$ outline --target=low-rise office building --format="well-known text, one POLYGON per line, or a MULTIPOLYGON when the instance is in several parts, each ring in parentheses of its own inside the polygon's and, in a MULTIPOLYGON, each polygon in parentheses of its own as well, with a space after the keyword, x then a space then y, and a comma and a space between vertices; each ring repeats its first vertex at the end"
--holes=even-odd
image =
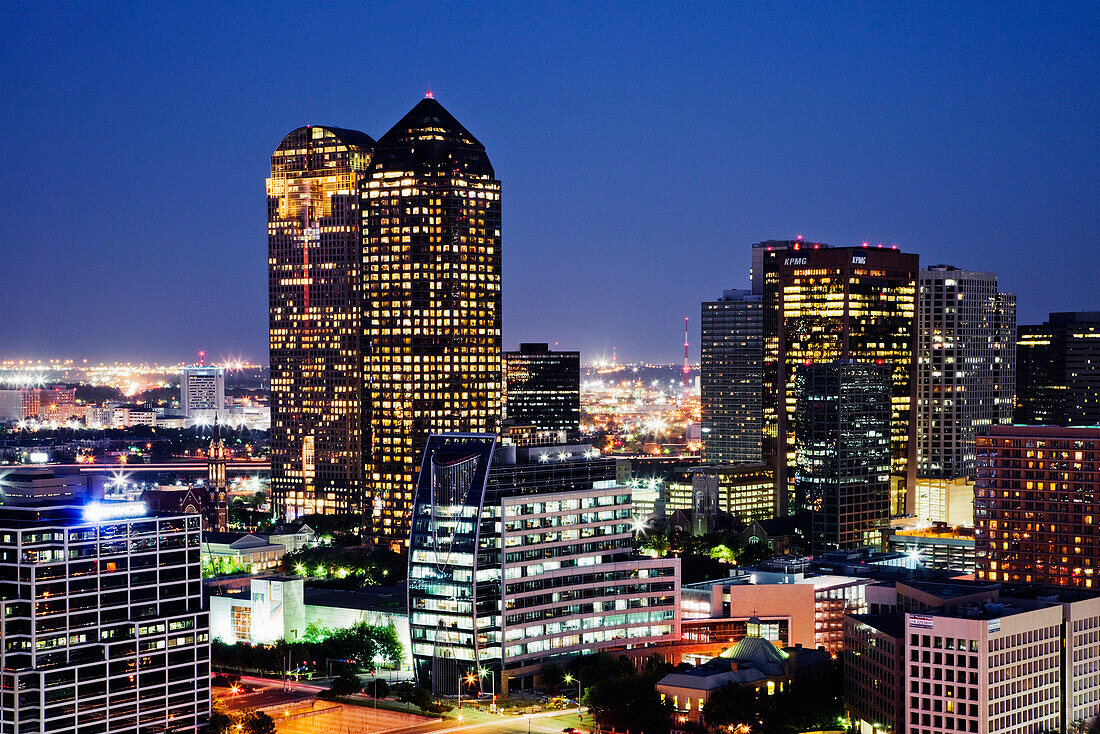
POLYGON ((946 734, 953 731, 980 734, 1022 734, 1065 730, 1100 713, 1100 672, 1095 664, 1100 645, 1095 630, 1100 629, 1100 597, 1091 592, 1053 587, 1012 587, 993 584, 896 584, 896 611, 876 616, 850 616, 846 621, 847 644, 845 705, 854 728, 862 734, 906 732, 910 734, 946 734))
POLYGON ((213 637, 227 643, 271 644, 281 639, 291 642, 303 639, 310 624, 321 630, 338 630, 362 623, 384 627, 394 627, 402 644, 406 669, 411 669, 411 650, 406 587, 381 587, 360 591, 341 591, 308 587, 302 578, 272 575, 210 583, 210 629, 213 637))
POLYGON ((818 574, 802 569, 793 572, 748 569, 728 578, 685 585, 681 592, 684 620, 682 624, 683 639, 698 644, 721 644, 744 636, 748 619, 759 618, 761 636, 782 646, 822 647, 831 653, 843 649, 843 619, 845 614, 861 613, 867 610, 864 589, 875 581, 869 578, 818 574), (699 616, 708 605, 706 617, 699 616))
POLYGON ((974 574, 976 565, 976 545, 974 529, 969 527, 952 527, 941 525, 935 525, 931 527, 908 529, 897 529, 887 535, 887 550, 904 553, 924 567, 954 571, 960 574, 974 574))
POLYGON ((202 550, 202 562, 209 575, 228 574, 245 572, 254 574, 273 570, 278 567, 287 550, 283 545, 272 541, 263 535, 239 532, 208 532, 203 535, 202 550))

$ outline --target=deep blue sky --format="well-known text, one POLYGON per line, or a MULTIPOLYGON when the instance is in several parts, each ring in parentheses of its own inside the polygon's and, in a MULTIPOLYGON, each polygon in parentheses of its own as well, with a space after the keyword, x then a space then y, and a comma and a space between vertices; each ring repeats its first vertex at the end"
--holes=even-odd
POLYGON ((839 245, 881 241, 920 253, 923 265, 942 262, 1001 273, 1003 286, 1018 293, 1020 323, 1039 321, 1049 310, 1100 309, 1100 62, 1100 3, 825 3, 808 7, 730 3, 556 3, 294 3, 142 4, 1 3, 0 199, 0 356, 186 359, 196 350, 267 362, 265 185, 270 153, 286 133, 301 124, 332 124, 381 136, 431 87, 440 101, 486 145, 504 188, 504 344, 553 340, 591 360, 617 346, 619 360, 680 360, 683 315, 692 317, 692 359, 697 359, 699 302, 746 283, 751 242, 798 235, 839 245))

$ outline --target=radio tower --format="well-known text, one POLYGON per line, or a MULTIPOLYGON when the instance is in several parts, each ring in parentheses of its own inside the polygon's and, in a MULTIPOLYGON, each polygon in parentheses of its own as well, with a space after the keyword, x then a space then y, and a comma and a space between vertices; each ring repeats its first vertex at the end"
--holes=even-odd
POLYGON ((684 397, 687 398, 689 391, 689 375, 690 371, 689 362, 688 320, 688 317, 684 317, 684 348, 683 377, 683 383, 684 397))

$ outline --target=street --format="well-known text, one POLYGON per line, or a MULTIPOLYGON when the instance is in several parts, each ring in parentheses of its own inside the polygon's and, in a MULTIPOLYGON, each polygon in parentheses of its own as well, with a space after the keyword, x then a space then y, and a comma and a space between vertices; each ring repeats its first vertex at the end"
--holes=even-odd
MULTIPOLYGON (((293 683, 289 693, 282 690, 283 683, 279 680, 245 676, 241 682, 257 688, 253 693, 229 696, 223 698, 231 708, 257 708, 266 710, 275 721, 280 734, 415 734, 524 734, 562 734, 563 729, 575 727, 590 733, 594 724, 589 716, 579 721, 577 709, 504 717, 467 706, 453 709, 441 720, 404 712, 311 699, 318 692, 327 688, 310 683, 293 683)), ((353 698, 363 701, 372 700, 364 694, 357 694, 353 698)))

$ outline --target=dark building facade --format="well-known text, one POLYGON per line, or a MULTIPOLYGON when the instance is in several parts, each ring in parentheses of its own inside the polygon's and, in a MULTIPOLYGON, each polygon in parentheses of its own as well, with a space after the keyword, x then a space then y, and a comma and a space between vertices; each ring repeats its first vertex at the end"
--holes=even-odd
POLYGON ((1017 340, 1017 372, 1015 422, 1033 425, 1100 425, 1100 312, 1052 313, 1045 324, 1019 326, 1017 340))
POLYGON ((982 580, 1034 583, 1100 589, 1100 540, 1095 527, 1100 515, 1100 428, 1077 428, 1034 426, 999 426, 977 439, 977 475, 975 495, 975 526, 977 578, 982 580))
POLYGON ((563 432, 571 436, 579 432, 580 410, 580 353, 576 351, 552 351, 548 344, 521 343, 518 351, 505 353, 506 417, 515 423, 533 425, 540 431, 563 432))
POLYGON ((921 476, 942 477, 972 477, 974 473, 974 436, 992 426, 1011 423, 1015 381, 1015 294, 999 292, 996 274, 961 270, 950 266, 938 265, 921 270, 918 315, 917 471, 921 476))
POLYGON ((679 560, 634 557, 630 490, 615 482, 615 461, 593 458, 588 446, 554 446, 553 461, 540 461, 547 448, 497 447, 494 435, 454 434, 429 437, 417 486, 410 540, 408 589, 413 661, 417 681, 436 692, 453 694, 468 675, 479 681, 474 688, 464 687, 463 693, 528 688, 539 683, 544 663, 583 654, 671 641, 679 637, 679 560))
POLYGON ((762 298, 743 290, 727 290, 718 301, 702 303, 701 334, 701 420, 704 460, 709 463, 761 462, 762 458, 763 434, 762 392, 763 322, 762 298))
POLYGON ((918 256, 883 247, 831 247, 817 243, 795 242, 783 249, 778 242, 754 247, 754 257, 760 251, 764 317, 763 400, 765 460, 774 464, 782 509, 790 511, 795 455, 795 378, 797 367, 806 363, 840 360, 887 365, 891 368, 891 514, 902 514, 911 509, 911 491, 915 483, 915 457, 916 331, 918 256))
POLYGON ((879 544, 890 515, 890 490, 891 366, 844 362, 803 364, 796 372, 795 446, 796 466, 794 481, 796 502, 799 509, 811 510, 812 518, 811 546, 815 552, 838 549, 844 550, 879 544))
POLYGON ((364 478, 370 492, 366 508, 370 537, 396 544, 407 541, 417 470, 430 433, 495 433, 501 417, 502 379, 501 322, 501 188, 483 145, 434 99, 428 95, 377 142, 361 193, 362 230, 363 405, 364 478))
POLYGON ((361 235, 360 190, 370 162, 374 140, 364 133, 332 127, 306 126, 291 132, 274 151, 267 186, 271 396, 271 492, 276 511, 283 520, 310 513, 362 512, 363 470, 361 422, 362 363, 361 342, 361 235))

